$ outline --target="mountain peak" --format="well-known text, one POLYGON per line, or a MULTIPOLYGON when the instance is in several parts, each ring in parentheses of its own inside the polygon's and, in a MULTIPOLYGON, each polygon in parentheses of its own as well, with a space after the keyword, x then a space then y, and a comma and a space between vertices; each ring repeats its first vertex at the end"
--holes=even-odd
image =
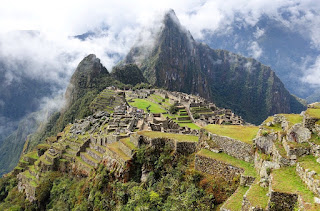
POLYGON ((101 64, 100 59, 95 56, 97 55, 91 54, 90 54, 84 58, 79 64, 71 78, 70 83, 68 87, 65 95, 68 102, 67 105, 69 105, 77 99, 82 96, 86 89, 90 89, 95 87, 97 86, 100 79, 101 78, 105 76, 109 75, 109 73, 107 69, 101 64))

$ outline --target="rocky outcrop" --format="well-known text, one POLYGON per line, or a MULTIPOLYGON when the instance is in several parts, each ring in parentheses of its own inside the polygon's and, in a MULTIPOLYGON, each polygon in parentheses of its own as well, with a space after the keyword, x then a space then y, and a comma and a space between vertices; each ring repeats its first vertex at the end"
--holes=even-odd
POLYGON ((256 148, 260 150, 265 154, 269 154, 268 155, 272 154, 273 150, 273 142, 278 139, 278 134, 276 133, 271 133, 266 135, 260 136, 257 138, 253 140, 253 142, 256 148))
POLYGON ((288 141, 302 143, 307 141, 311 138, 311 134, 310 130, 302 125, 302 124, 299 123, 294 125, 287 131, 287 139, 288 141))

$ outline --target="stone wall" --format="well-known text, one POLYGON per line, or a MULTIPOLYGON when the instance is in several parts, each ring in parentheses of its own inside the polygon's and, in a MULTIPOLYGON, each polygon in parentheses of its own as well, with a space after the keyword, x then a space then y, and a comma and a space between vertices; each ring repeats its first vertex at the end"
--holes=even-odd
POLYGON ((295 147, 297 148, 290 147, 290 146, 285 138, 283 138, 282 142, 285 149, 290 160, 295 160, 299 157, 301 157, 301 156, 310 154, 310 148, 302 147, 295 147))
POLYGON ((249 144, 228 137, 220 136, 213 134, 209 132, 208 134, 212 141, 218 146, 227 154, 236 158, 243 160, 247 162, 253 162, 254 158, 254 155, 253 146, 249 144))
POLYGON ((243 186, 251 186, 255 180, 256 178, 251 176, 247 176, 241 175, 240 180, 240 185, 243 186))
POLYGON ((320 119, 316 118, 309 117, 305 115, 304 116, 303 121, 303 125, 304 127, 309 129, 311 132, 314 127, 315 123, 316 122, 320 119))
POLYGON ((214 175, 214 176, 219 177, 225 178, 227 180, 232 181, 233 178, 237 176, 241 176, 239 175, 244 172, 244 170, 240 168, 225 163, 217 160, 196 154, 195 159, 195 169, 202 172, 214 175))
POLYGON ((287 193, 271 191, 270 194, 270 201, 269 199, 267 210, 271 211, 288 210, 294 210, 296 203, 297 205, 298 199, 298 195, 296 194, 287 193))
POLYGON ((320 194, 320 180, 315 178, 316 172, 306 169, 305 169, 298 163, 297 162, 296 170, 297 174, 301 179, 308 187, 311 191, 313 191, 319 198, 320 194))
POLYGON ((180 142, 176 141, 175 148, 176 152, 180 154, 185 154, 183 155, 191 154, 197 151, 197 147, 198 143, 196 142, 180 142))

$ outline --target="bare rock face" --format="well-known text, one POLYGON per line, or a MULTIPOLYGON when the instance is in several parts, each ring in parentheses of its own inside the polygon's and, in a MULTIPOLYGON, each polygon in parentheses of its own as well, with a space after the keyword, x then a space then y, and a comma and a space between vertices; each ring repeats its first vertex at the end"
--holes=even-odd
POLYGON ((264 153, 269 155, 272 154, 273 150, 273 142, 278 138, 276 133, 270 133, 265 136, 261 136, 253 140, 254 143, 257 148, 259 149, 264 153))
POLYGON ((289 129, 287 135, 287 139, 288 141, 302 143, 308 141, 311 137, 311 133, 309 129, 304 127, 303 126, 303 125, 299 123, 300 124, 296 124, 289 129))

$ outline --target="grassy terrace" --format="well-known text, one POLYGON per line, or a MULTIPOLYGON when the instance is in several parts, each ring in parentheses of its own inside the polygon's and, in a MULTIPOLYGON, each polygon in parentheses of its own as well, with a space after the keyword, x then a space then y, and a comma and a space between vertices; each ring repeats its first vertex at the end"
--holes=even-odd
POLYGON ((266 126, 267 121, 268 122, 272 122, 274 119, 274 117, 272 116, 270 116, 262 123, 266 125, 263 126, 265 129, 274 130, 275 132, 282 131, 281 125, 280 124, 276 124, 271 126, 266 126))
POLYGON ((294 166, 290 166, 292 167, 288 167, 277 169, 272 171, 273 180, 272 181, 272 189, 279 192, 292 193, 299 194, 302 198, 304 203, 310 203, 310 205, 306 205, 304 206, 308 206, 306 210, 319 210, 320 206, 316 207, 314 203, 314 195, 306 186, 300 178, 296 173, 296 167, 294 166))
POLYGON ((299 115, 301 114, 280 114, 282 115, 286 118, 290 125, 293 125, 298 123, 302 123, 303 121, 303 117, 299 115))
POLYGON ((199 138, 198 136, 191 135, 175 134, 171 133, 167 133, 151 131, 142 131, 138 132, 139 135, 143 135, 152 138, 169 138, 174 139, 178 141, 187 142, 198 142, 199 138))
POLYGON ((130 156, 129 158, 119 147, 119 143, 118 142, 114 142, 114 143, 108 145, 107 148, 108 148, 112 151, 118 154, 122 159, 126 160, 130 160, 130 156))
POLYGON ((137 149, 134 144, 130 141, 130 137, 126 138, 120 140, 121 142, 132 150, 133 150, 137 149))
POLYGON ((222 136, 226 136, 231 138, 236 139, 249 144, 252 144, 252 139, 254 139, 259 129, 257 126, 251 126, 231 125, 218 125, 212 124, 205 127, 204 127, 206 130, 214 134, 222 136))
POLYGON ((134 107, 137 107, 139 109, 143 109, 146 113, 147 111, 147 107, 149 107, 150 112, 153 113, 163 113, 167 111, 160 107, 160 105, 152 102, 145 99, 133 99, 134 102, 129 102, 129 106, 130 105, 134 107))
POLYGON ((241 210, 243 198, 243 196, 247 191, 249 188, 250 187, 239 186, 235 193, 227 200, 223 206, 223 208, 225 208, 232 211, 237 211, 241 210))
POLYGON ((187 127, 191 129, 200 130, 201 128, 195 124, 193 123, 177 123, 182 127, 187 127))
MULTIPOLYGON (((268 202, 269 198, 267 195, 268 191, 268 188, 261 187, 258 183, 259 182, 252 184, 252 185, 249 190, 247 194, 247 198, 253 206, 263 208, 263 209, 267 207, 268 202)), ((259 181, 261 179, 256 179, 256 181, 259 181)))
POLYGON ((92 169, 93 167, 82 160, 81 157, 77 156, 75 156, 77 162, 80 163, 88 168, 92 169))
POLYGON ((37 152, 38 151, 34 151, 29 153, 28 153, 24 156, 29 157, 34 159, 38 159, 39 158, 37 152))
POLYGON ((319 118, 320 120, 320 109, 318 108, 308 108, 306 112, 306 114, 307 114, 311 117, 315 118, 319 118))
POLYGON ((315 171, 317 174, 314 176, 318 179, 320 179, 320 165, 316 160, 316 158, 312 155, 306 155, 308 156, 300 157, 298 160, 299 164, 305 169, 307 169, 315 171))
POLYGON ((244 169, 244 175, 256 177, 256 172, 254 168, 254 165, 252 164, 239 159, 237 159, 231 156, 224 153, 218 153, 210 152, 212 151, 205 149, 201 149, 197 154, 223 162, 234 166, 237 167, 244 169))

